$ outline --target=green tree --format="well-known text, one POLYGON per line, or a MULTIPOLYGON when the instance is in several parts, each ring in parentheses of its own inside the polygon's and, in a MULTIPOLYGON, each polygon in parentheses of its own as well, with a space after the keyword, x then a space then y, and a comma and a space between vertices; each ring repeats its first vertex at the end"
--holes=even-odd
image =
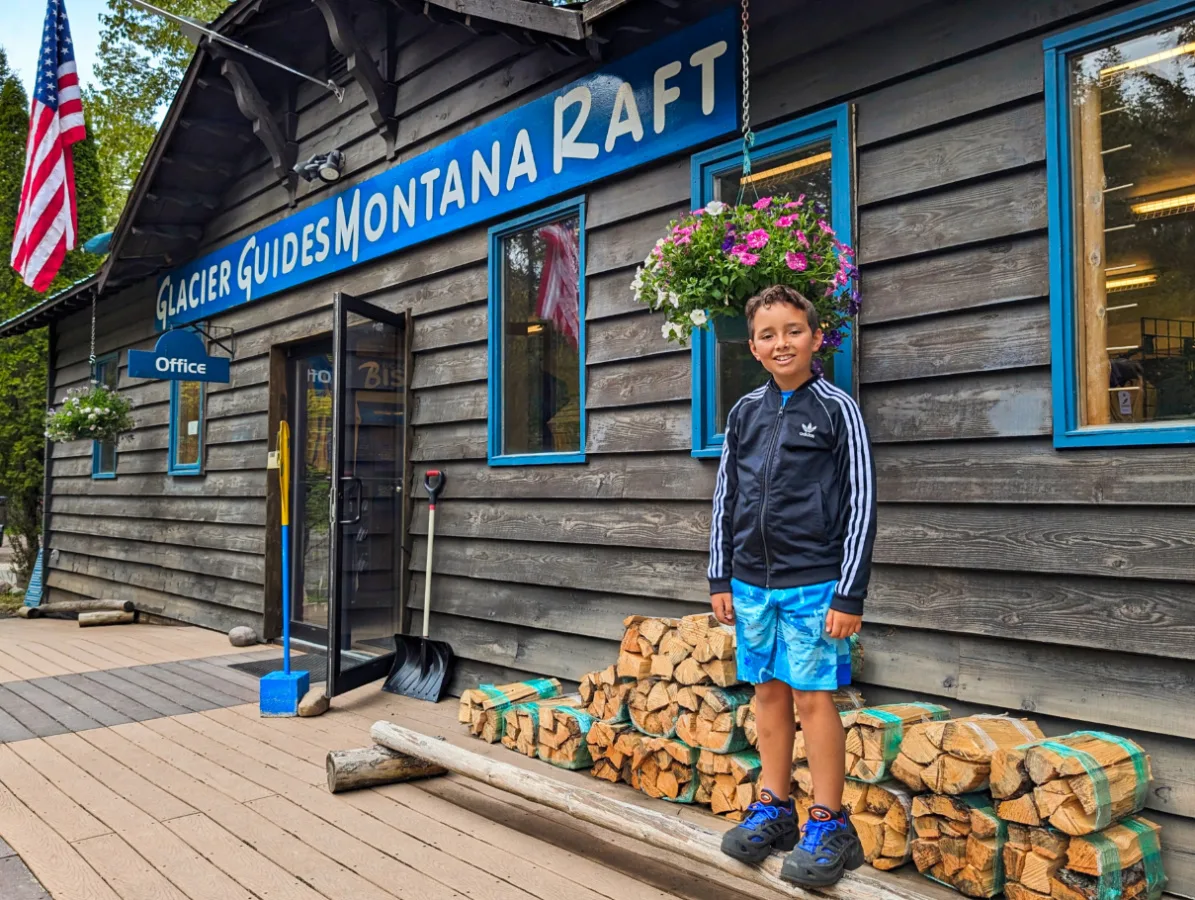
MULTIPOLYGON (((24 584, 31 572, 39 545, 39 512, 44 470, 44 420, 46 395, 47 337, 44 329, 0 341, 0 494, 7 496, 8 522, 4 537, 13 546, 18 579, 24 584)), ((5 52, 0 47, 0 253, 4 263, 0 271, 0 321, 6 320, 45 299, 27 287, 10 265, 12 239, 19 202, 28 132, 29 100, 19 79, 10 70, 5 52)), ((95 142, 90 136, 73 147, 78 215, 79 244, 100 230, 104 215, 104 200, 99 174, 100 165, 95 142)), ((69 253, 48 293, 53 293, 95 271, 101 258, 76 250, 69 253)))
MULTIPOLYGON (((173 97, 195 49, 183 36, 176 23, 134 7, 128 0, 110 0, 110 13, 100 15, 102 25, 96 85, 89 88, 84 97, 102 150, 101 169, 108 210, 107 227, 112 227, 118 219, 156 133, 162 109, 173 97)), ((229 0, 163 0, 155 5, 170 12, 210 23, 228 6, 229 0)))

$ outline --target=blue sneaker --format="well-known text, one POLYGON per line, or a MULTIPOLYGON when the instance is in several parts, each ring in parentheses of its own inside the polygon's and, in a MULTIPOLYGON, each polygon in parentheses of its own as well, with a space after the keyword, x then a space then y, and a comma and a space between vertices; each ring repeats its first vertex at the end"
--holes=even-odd
POLYGON ((722 852, 742 862, 749 863, 759 863, 768 857, 773 850, 790 851, 796 845, 799 835, 799 831, 792 800, 781 804, 770 791, 763 789, 761 793, 761 800, 750 805, 745 820, 736 827, 725 833, 721 846, 722 852))
POLYGON ((801 840, 782 866, 781 879, 805 888, 816 888, 829 886, 840 880, 845 870, 855 870, 865 862, 863 849, 852 824, 844 813, 834 813, 824 806, 815 805, 811 809, 801 840))

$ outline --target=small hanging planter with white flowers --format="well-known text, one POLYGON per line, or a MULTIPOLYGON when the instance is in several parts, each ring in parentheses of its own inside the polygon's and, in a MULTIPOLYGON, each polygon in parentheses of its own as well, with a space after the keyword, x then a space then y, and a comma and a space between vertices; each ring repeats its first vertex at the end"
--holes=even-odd
POLYGON ((133 424, 130 414, 130 403, 123 395, 102 385, 92 383, 85 389, 76 389, 70 392, 60 406, 49 410, 46 419, 46 437, 52 441, 63 442, 86 439, 95 440, 114 440, 121 434, 131 429, 133 424))

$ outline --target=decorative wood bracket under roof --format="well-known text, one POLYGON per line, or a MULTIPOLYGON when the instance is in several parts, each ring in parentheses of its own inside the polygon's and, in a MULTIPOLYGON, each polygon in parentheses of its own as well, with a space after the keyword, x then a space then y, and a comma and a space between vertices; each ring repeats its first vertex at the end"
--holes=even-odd
POLYGON ((394 115, 397 89, 393 82, 385 80, 361 42, 346 11, 339 0, 312 0, 322 13, 326 23, 329 36, 334 48, 346 59, 348 71, 363 90, 372 120, 385 141, 388 156, 393 157, 397 150, 396 146, 398 121, 394 115))
POLYGON ((200 45, 212 58, 220 62, 220 72, 231 86, 238 108, 253 124, 253 132, 262 142, 270 156, 274 171, 288 191, 290 206, 295 204, 298 175, 294 170, 298 149, 296 142, 289 139, 270 111, 269 105, 244 66, 235 57, 237 52, 232 48, 206 38, 200 45))

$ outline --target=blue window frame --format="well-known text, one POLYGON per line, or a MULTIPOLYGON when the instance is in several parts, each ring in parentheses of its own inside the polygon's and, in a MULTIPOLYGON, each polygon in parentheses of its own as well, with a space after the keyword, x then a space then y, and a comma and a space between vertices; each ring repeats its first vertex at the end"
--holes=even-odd
POLYGON ((489 308, 488 456, 490 465, 584 463, 586 438, 585 307, 585 198, 575 198, 492 228, 489 232, 489 308))
MULTIPOLYGON (((171 380, 170 385, 170 404, 168 450, 168 474, 172 476, 196 476, 202 474, 205 442, 205 420, 206 382, 171 380)), ((194 330, 201 329, 205 323, 197 323, 189 327, 194 330)))
MULTIPOLYGON (((829 201, 831 223, 841 241, 853 246, 853 211, 850 111, 846 104, 755 133, 752 155, 752 176, 767 185, 768 192, 800 191, 829 201)), ((744 379, 766 377, 743 343, 719 343, 708 329, 694 329, 692 353, 692 456, 717 457, 721 452, 725 416, 737 398, 757 385, 744 379)), ((739 139, 691 157, 692 202, 695 209, 715 199, 734 204, 741 176, 742 143, 739 139)), ((853 393, 853 328, 835 355, 829 377, 838 387, 853 393)))
POLYGON ((1195 1, 1162 0, 1114 15, 1045 40, 1054 445, 1059 448, 1195 443, 1195 255, 1186 250, 1185 236, 1195 222, 1195 176, 1188 168, 1187 137, 1195 127, 1195 1))
MULTIPOLYGON (((93 441, 92 458, 92 477, 98 479, 116 478, 117 458, 117 447, 115 439, 114 440, 93 441)), ((94 376, 97 382, 113 390, 117 388, 119 380, 119 353, 115 352, 97 357, 94 367, 94 376)))

